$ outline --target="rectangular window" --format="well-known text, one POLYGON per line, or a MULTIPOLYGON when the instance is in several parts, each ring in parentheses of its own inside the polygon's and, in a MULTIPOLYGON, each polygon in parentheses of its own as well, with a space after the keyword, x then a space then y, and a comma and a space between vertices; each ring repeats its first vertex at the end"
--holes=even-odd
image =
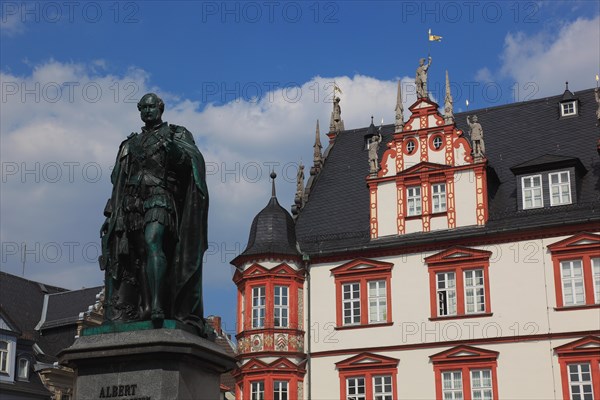
POLYGON ((377 281, 369 281, 368 284, 369 316, 369 323, 387 322, 387 305, 386 284, 386 280, 379 280, 377 281))
POLYGON ((360 324, 360 283, 350 283, 348 284, 343 284, 342 286, 343 298, 342 302, 343 308, 343 321, 344 325, 360 324))
POLYGON ((523 209, 527 209, 543 207, 542 188, 542 180, 541 175, 522 177, 522 187, 523 205, 523 209))
POLYGON ((568 364, 568 370, 569 384, 571 399, 582 400, 593 400, 593 391, 591 371, 589 363, 583 363, 579 364, 568 364))
POLYGON ((435 213, 446 212, 446 184, 433 184, 432 187, 432 205, 433 203, 432 212, 435 213))
POLYGON ((582 262, 581 260, 573 260, 569 261, 563 261, 560 263, 563 294, 563 305, 568 306, 581 305, 585 304, 585 299, 584 284, 582 262))
POLYGON ((485 298, 484 273, 482 269, 478 269, 474 270, 468 270, 464 272, 465 304, 465 310, 466 314, 485 312, 485 298))
POLYGON ((255 381, 251 383, 251 400, 265 400, 264 395, 264 382, 262 381, 255 381))
POLYGON ((288 382, 286 381, 274 381, 273 384, 273 399, 276 400, 288 400, 288 382))
POLYGON ((595 294, 595 302, 596 304, 600 304, 600 258, 592 258, 591 261, 592 264, 593 278, 595 294))
POLYGON ((263 328, 265 323, 265 308, 266 302, 265 293, 265 289, 265 286, 255 287, 252 290, 252 328, 263 328))
POLYGON ((8 342, 4 341, 0 341, 0 373, 8 373, 9 359, 8 346, 8 342))
POLYGON ((416 216, 422 214, 421 197, 421 187, 408 187, 407 190, 407 216, 416 216))
POLYGON ((366 400, 365 389, 365 377, 355 377, 353 378, 346 378, 346 391, 347 389, 346 398, 348 400, 366 400))
POLYGON ((444 400, 462 400, 463 398, 462 379, 462 375, 461 371, 452 371, 448 372, 442 372, 442 392, 444 400))
POLYGON ((549 173, 551 206, 561 205, 566 204, 571 204, 570 180, 569 171, 562 171, 564 172, 553 173, 549 173))
POLYGON ((575 102, 569 102, 567 103, 562 103, 561 106, 562 116, 566 116, 573 115, 576 113, 575 110, 575 102))
POLYGON ((373 377, 373 388, 374 400, 393 400, 393 395, 392 378, 389 374, 384 376, 377 376, 373 377))
POLYGON ((492 400, 493 396, 492 393, 492 377, 491 370, 487 369, 483 370, 471 370, 471 385, 472 399, 483 400, 492 400))
POLYGON ((288 327, 288 293, 289 291, 287 286, 274 286, 274 327, 288 327))
POLYGON ((456 315, 457 311, 456 286, 456 278, 454 272, 441 272, 436 274, 438 307, 438 316, 447 316, 456 315))

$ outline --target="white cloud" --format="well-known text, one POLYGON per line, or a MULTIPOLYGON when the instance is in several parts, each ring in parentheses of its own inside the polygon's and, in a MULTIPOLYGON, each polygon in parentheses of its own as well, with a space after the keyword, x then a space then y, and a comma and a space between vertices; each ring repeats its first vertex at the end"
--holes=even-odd
POLYGON ((514 79, 522 89, 532 81, 539 90, 535 97, 563 92, 565 81, 569 81, 569 89, 578 90, 589 88, 594 85, 594 77, 600 65, 600 15, 594 18, 579 18, 572 22, 563 24, 559 29, 547 30, 532 35, 528 35, 522 32, 510 33, 506 36, 504 48, 501 58, 502 64, 500 71, 501 75, 514 79))
MULTIPOLYGON (((230 260, 245 247, 252 219, 266 204, 270 196, 269 172, 273 165, 278 173, 277 188, 280 203, 288 210, 293 201, 297 163, 302 159, 304 165, 311 166, 316 119, 320 120, 322 142, 326 147, 331 105, 331 82, 335 80, 342 89, 342 116, 347 128, 367 126, 372 114, 378 123, 383 116, 385 123, 393 123, 397 82, 379 80, 366 76, 316 77, 296 88, 274 90, 253 101, 243 98, 220 105, 211 104, 202 109, 198 103, 149 86, 146 70, 130 69, 122 76, 106 74, 106 62, 96 61, 86 64, 63 63, 51 60, 35 67, 27 77, 0 72, 3 95, 0 117, 2 172, 1 213, 2 269, 17 274, 21 272, 23 244, 27 243, 26 277, 72 288, 102 284, 102 276, 96 262, 103 206, 110 194, 109 174, 120 142, 132 131, 138 131, 141 125, 135 103, 147 91, 157 91, 166 101, 165 121, 185 126, 193 133, 207 163, 210 196, 209 237, 213 247, 206 260, 207 290, 232 290, 230 260), (60 257, 51 252, 56 244, 62 250, 60 257)), ((412 78, 403 77, 405 110, 415 99, 412 78)))

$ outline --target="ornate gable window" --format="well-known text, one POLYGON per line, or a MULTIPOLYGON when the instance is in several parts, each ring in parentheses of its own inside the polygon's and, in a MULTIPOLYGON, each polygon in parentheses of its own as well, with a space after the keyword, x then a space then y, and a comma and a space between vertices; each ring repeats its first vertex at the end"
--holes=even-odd
POLYGON ((340 378, 340 399, 353 400, 390 400, 397 399, 397 367, 399 360, 393 358, 370 353, 361 353, 361 354, 336 363, 340 378))
POLYGON ((336 291, 336 311, 337 329, 353 327, 365 327, 381 325, 392 325, 391 294, 391 270, 394 264, 366 259, 357 259, 330 270, 335 279, 336 291))
POLYGON ((498 399, 498 388, 496 371, 498 352, 462 345, 430 356, 434 368, 436 387, 436 399, 457 399, 472 400, 476 399, 487 400, 498 399))
POLYGON ((457 246, 425 258, 429 270, 431 319, 456 317, 487 316, 491 314, 489 275, 488 271, 491 252, 457 246))
POLYGON ((600 399, 600 337, 588 336, 575 341, 555 348, 554 351, 558 355, 561 372, 562 390, 564 399, 600 399))
POLYGON ((547 246, 552 256, 554 273, 556 304, 557 310, 562 310, 592 307, 600 307, 600 235, 589 233, 582 233, 547 246))

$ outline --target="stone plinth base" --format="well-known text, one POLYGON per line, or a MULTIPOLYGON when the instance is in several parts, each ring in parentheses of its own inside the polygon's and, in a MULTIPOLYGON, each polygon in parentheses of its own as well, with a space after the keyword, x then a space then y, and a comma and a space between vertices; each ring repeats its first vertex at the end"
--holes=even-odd
POLYGON ((220 398, 220 374, 232 369, 235 365, 235 361, 213 342, 183 330, 162 328, 95 334, 79 337, 71 347, 62 351, 60 355, 60 362, 73 368, 76 372, 74 399, 79 400, 111 399, 116 400, 176 400, 188 399, 192 400, 205 399, 215 400, 220 398))

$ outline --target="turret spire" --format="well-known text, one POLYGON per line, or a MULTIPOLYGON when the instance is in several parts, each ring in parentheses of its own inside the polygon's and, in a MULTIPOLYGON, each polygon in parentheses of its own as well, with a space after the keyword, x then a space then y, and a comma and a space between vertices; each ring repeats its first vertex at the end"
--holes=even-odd
POLYGON ((396 119, 395 126, 395 133, 397 133, 402 132, 404 125, 403 107, 401 89, 401 82, 399 79, 398 83, 397 96, 396 110, 395 108, 396 113, 396 117, 394 118, 396 119))
POLYGON ((270 175, 270 177, 272 180, 272 198, 276 198, 275 180, 275 179, 277 176, 277 174, 273 170, 270 175))
POLYGON ((444 115, 444 119, 446 124, 450 124, 454 122, 453 107, 453 99, 451 94, 449 77, 447 69, 446 72, 446 89, 445 100, 444 115))
POLYGON ((323 163, 322 152, 322 147, 320 139, 320 135, 319 120, 317 120, 316 127, 315 138, 315 142, 313 146, 314 150, 314 161, 313 159, 314 164, 311 170, 311 175, 315 175, 319 173, 321 169, 323 163))

